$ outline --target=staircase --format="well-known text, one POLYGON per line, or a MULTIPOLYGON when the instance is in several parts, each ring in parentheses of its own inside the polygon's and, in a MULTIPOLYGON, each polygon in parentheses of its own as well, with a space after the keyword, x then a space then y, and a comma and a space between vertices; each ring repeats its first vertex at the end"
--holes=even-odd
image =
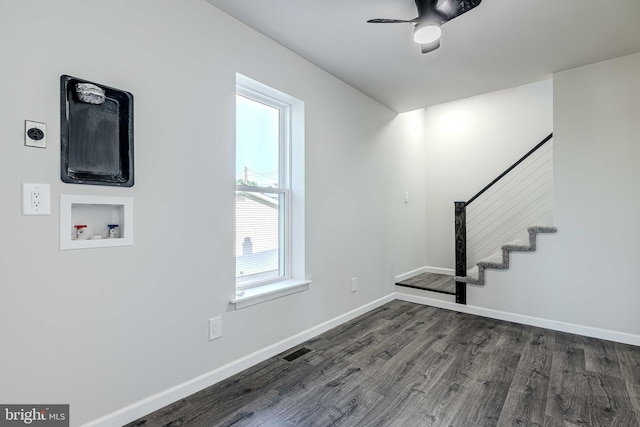
POLYGON ((553 138, 553 134, 550 134, 490 183, 468 200, 455 202, 455 302, 461 304, 466 304, 466 288, 468 284, 485 285, 485 272, 487 268, 500 269, 509 269, 510 252, 535 252, 538 233, 554 233, 558 231, 553 225, 529 225, 540 224, 545 217, 540 208, 545 192, 539 198, 536 192, 528 199, 519 197, 537 187, 541 179, 548 185, 553 185, 550 177, 539 177, 536 173, 538 166, 532 166, 541 153, 550 149, 538 150, 553 138), (467 234, 468 206, 481 197, 481 211, 485 212, 481 231, 477 229, 479 221, 472 221, 470 236, 474 239, 472 259, 476 265, 467 271, 467 250, 468 238, 467 234), (502 242, 519 237, 518 231, 526 228, 528 232, 528 240, 524 239, 514 240, 501 246, 498 251, 486 257, 486 255, 502 242), (504 187, 504 182, 509 182, 509 190, 500 193, 496 188, 504 187), (486 247, 486 252, 478 254, 477 247, 486 247), (482 236, 483 240, 479 244, 476 236, 482 236), (525 177, 520 183, 520 177, 525 177), (516 228, 516 234, 512 235, 516 228), (535 152, 539 153, 532 157, 535 152), (495 187, 498 182, 502 183, 495 187))
POLYGON ((532 226, 527 229, 529 236, 529 240, 515 240, 502 246, 501 250, 484 259, 480 260, 472 269, 468 270, 466 276, 455 276, 456 281, 468 284, 481 285, 485 285, 485 272, 487 268, 500 269, 509 269, 510 252, 534 252, 536 248, 537 234, 542 233, 553 233, 557 232, 557 228, 553 226, 532 226))

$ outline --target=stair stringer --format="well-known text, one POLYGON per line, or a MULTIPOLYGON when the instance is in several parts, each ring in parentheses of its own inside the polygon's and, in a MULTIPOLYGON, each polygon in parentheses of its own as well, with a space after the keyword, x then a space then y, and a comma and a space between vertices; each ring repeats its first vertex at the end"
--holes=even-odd
POLYGON ((509 269, 510 252, 536 252, 537 234, 542 233, 556 233, 558 229, 554 226, 531 226, 527 228, 529 236, 529 240, 516 240, 502 245, 501 250, 479 261, 476 266, 468 270, 466 276, 456 276, 455 281, 482 286, 485 284, 485 271, 490 268, 497 269, 509 269))

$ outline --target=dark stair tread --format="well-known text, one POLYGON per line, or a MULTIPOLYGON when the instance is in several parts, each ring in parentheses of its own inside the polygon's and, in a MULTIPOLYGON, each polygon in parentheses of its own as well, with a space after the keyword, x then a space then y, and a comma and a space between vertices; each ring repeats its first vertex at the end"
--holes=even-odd
POLYGON ((424 273, 396 283, 397 286, 402 286, 417 289, 453 295, 455 295, 455 282, 453 276, 433 273, 424 273))

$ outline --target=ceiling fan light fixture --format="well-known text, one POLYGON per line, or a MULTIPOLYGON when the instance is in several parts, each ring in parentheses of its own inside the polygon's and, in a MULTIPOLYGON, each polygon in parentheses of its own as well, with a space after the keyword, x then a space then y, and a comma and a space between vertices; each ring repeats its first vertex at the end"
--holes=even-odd
POLYGON ((429 44, 439 40, 441 34, 441 30, 440 25, 433 23, 425 23, 423 24, 416 24, 414 31, 414 41, 419 44, 429 44))

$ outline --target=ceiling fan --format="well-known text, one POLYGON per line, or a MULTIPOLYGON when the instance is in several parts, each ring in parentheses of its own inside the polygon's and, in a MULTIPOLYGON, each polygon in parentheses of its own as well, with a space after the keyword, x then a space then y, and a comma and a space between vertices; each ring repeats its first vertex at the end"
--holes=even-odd
POLYGON ((414 25, 414 38, 415 42, 421 45, 422 53, 428 53, 440 47, 441 26, 447 22, 465 13, 479 5, 482 0, 415 0, 419 15, 418 17, 411 20, 387 19, 373 19, 366 21, 369 23, 409 23, 414 25))

